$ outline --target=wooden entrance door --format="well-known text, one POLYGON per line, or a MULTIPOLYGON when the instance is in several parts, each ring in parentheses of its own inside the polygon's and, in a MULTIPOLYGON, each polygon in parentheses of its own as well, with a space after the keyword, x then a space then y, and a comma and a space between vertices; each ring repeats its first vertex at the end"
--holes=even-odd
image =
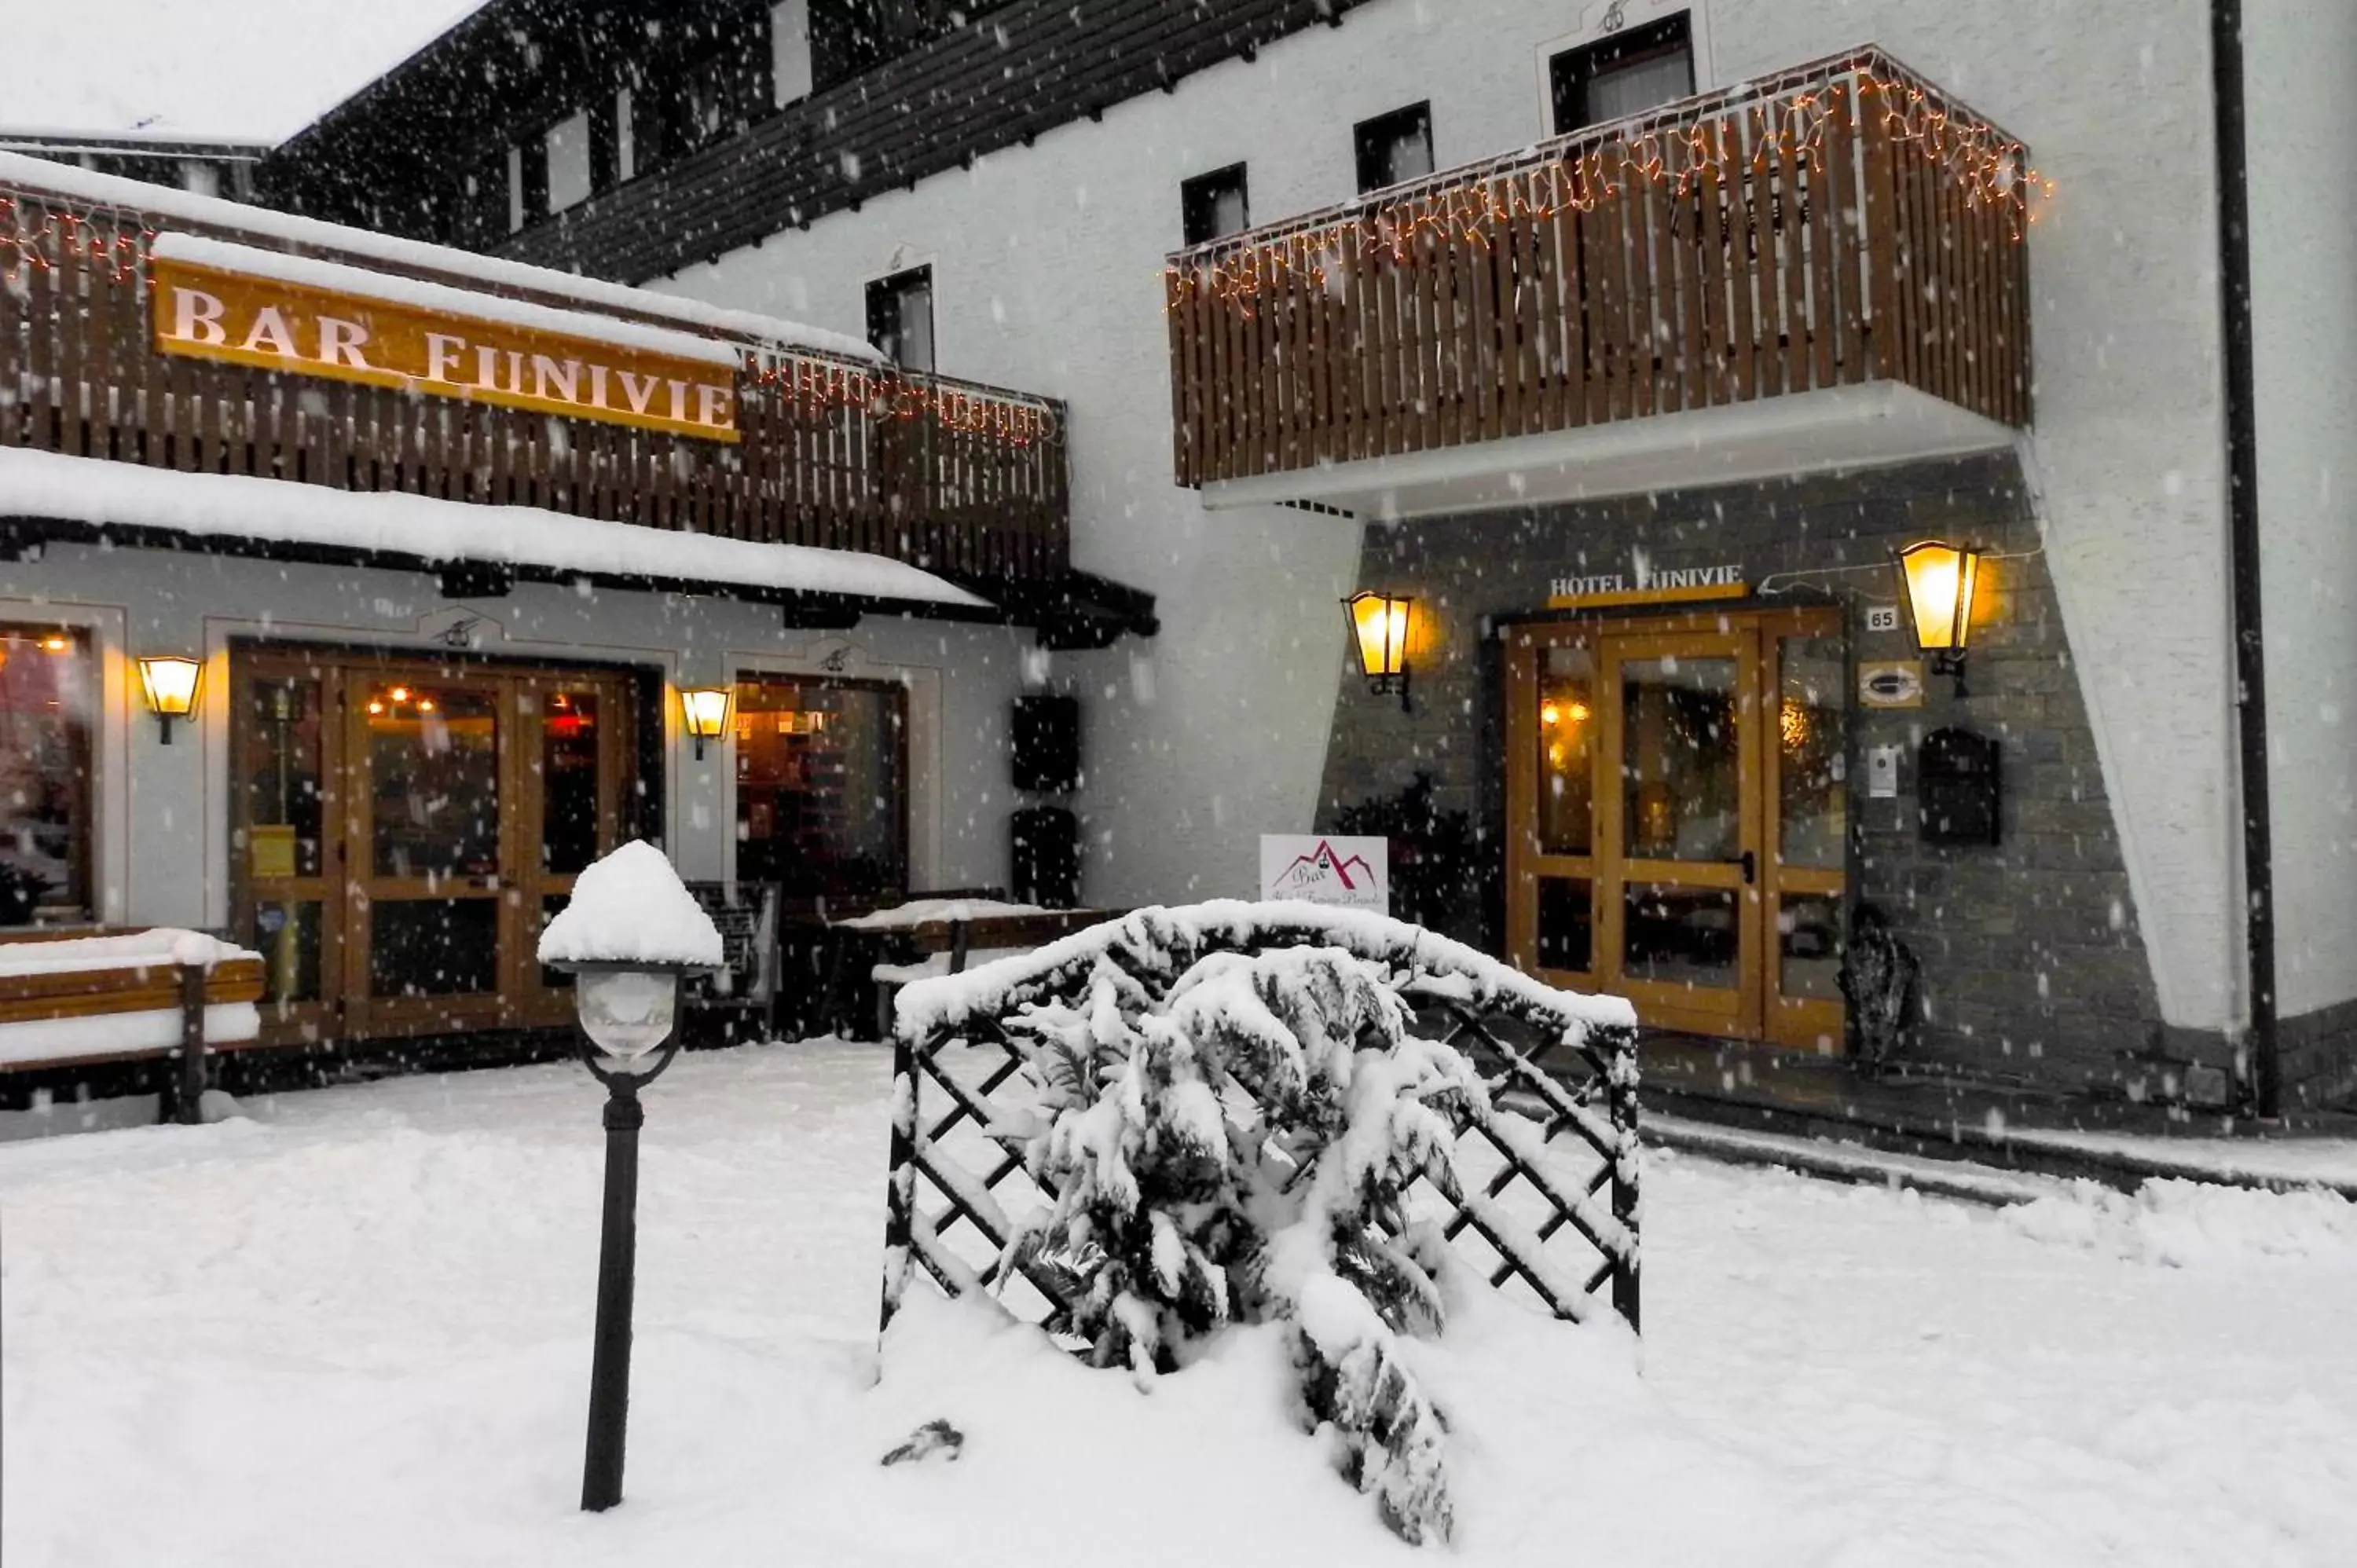
POLYGON ((1574 622, 1519 629, 1507 657, 1509 948, 1517 964, 1556 983, 1625 994, 1652 1026, 1838 1049, 1843 1032, 1836 975, 1846 827, 1846 669, 1833 611, 1687 616, 1648 622, 1574 622))
POLYGON ((238 928, 264 953, 271 979, 264 1020, 274 1040, 382 1037, 564 1024, 571 1013, 565 994, 533 959, 538 932, 585 865, 622 842, 633 711, 630 682, 615 673, 268 650, 236 656, 233 879, 238 928))

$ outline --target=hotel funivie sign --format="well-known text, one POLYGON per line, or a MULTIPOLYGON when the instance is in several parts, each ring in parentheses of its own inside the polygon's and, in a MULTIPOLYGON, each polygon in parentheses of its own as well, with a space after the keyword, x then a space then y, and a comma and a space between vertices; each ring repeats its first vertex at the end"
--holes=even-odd
POLYGON ((734 369, 711 361, 495 319, 491 308, 481 317, 306 283, 250 274, 159 254, 152 260, 154 338, 158 352, 614 424, 727 443, 737 442, 734 369))

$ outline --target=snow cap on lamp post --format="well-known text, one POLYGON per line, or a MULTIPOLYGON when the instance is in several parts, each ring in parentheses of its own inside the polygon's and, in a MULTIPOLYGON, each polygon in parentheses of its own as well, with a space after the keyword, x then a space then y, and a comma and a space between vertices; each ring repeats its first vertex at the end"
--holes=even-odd
POLYGON ((663 852, 642 841, 632 841, 579 873, 568 904, 544 930, 536 954, 541 964, 576 976, 576 1006, 585 1033, 618 1069, 630 1071, 670 1036, 675 1017, 677 985, 681 976, 714 972, 724 967, 723 940, 710 918, 686 888, 663 852))

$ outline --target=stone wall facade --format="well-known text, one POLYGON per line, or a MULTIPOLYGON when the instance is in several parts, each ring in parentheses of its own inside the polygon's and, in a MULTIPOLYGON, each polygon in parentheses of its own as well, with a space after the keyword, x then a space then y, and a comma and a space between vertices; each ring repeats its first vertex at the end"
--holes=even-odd
POLYGON ((1992 1079, 2210 1101, 2226 1094, 2233 1056, 2222 1038, 2164 1028, 2103 770, 2019 463, 2007 455, 1581 504, 1368 526, 1360 585, 1416 596, 1426 628, 1413 667, 1414 711, 1370 694, 1354 673, 1341 682, 1323 779, 1320 824, 1341 807, 1402 789, 1419 770, 1433 774, 1440 804, 1472 815, 1488 855, 1483 907, 1466 910, 1458 933, 1497 950, 1503 937, 1502 626, 1544 616, 1559 579, 1735 569, 1752 607, 1824 602, 1842 607, 1853 661, 1915 657, 1910 628, 1869 629, 1869 609, 1898 602, 1895 549, 1922 538, 1943 538, 1986 551, 1965 696, 1934 676, 1919 709, 1851 707, 1850 903, 1878 903, 1921 961, 1921 1014, 1905 1060, 1992 1079), (2002 843, 1968 849, 1924 844, 1918 831, 1914 757, 1924 735, 1953 725, 1997 739, 2004 766, 2002 843), (1894 744, 1902 749, 1898 799, 1865 798, 1866 752, 1894 744))

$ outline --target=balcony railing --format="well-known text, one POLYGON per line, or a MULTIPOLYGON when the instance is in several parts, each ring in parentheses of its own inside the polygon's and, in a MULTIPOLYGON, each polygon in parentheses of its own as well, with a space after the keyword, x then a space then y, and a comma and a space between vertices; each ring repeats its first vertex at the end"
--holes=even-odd
POLYGON ((408 492, 458 501, 516 506, 749 541, 870 552, 973 580, 1049 581, 1065 576, 1070 558, 1065 411, 1054 401, 727 334, 644 296, 643 309, 485 283, 481 278, 289 243, 264 231, 242 230, 87 202, 19 180, 0 182, 0 445, 187 471, 260 476, 346 490, 408 492), (151 321, 150 242, 164 230, 293 252, 574 311, 587 310, 726 342, 739 349, 734 443, 156 353, 151 321))
POLYGON ((1870 47, 1469 167, 1175 254, 1167 269, 1178 478, 1192 486, 1730 405, 1878 381, 1903 383, 2008 427, 2030 419, 2026 229, 2042 188, 2020 145, 1870 47))

